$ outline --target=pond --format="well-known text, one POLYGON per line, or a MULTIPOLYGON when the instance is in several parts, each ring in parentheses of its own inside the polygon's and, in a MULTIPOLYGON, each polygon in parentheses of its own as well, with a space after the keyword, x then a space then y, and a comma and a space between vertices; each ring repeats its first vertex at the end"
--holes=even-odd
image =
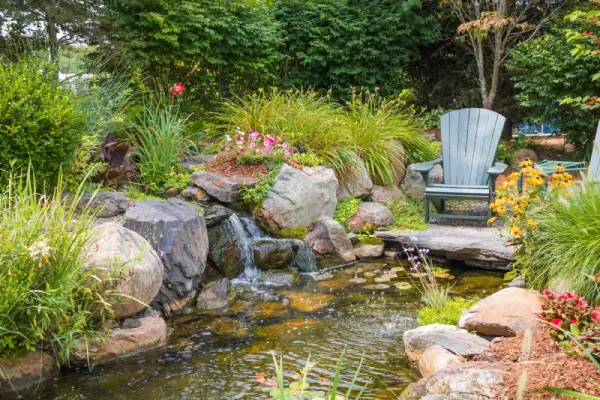
MULTIPOLYGON (((91 371, 81 370, 67 371, 54 380, 42 384, 37 390, 22 393, 20 398, 31 399, 147 400, 188 399, 214 400, 227 399, 269 399, 275 377, 272 355, 273 350, 282 355, 287 383, 299 380, 309 354, 315 363, 308 375, 311 390, 325 390, 340 354, 346 349, 341 387, 346 388, 363 356, 363 367, 356 385, 367 387, 363 399, 391 400, 397 398, 407 384, 418 379, 418 374, 409 364, 402 345, 402 333, 416 326, 417 311, 423 306, 417 290, 401 264, 379 260, 359 264, 337 271, 331 279, 317 282, 310 276, 303 276, 301 285, 292 289, 238 285, 239 299, 226 311, 174 317, 167 322, 174 330, 166 347, 109 365, 96 367, 91 371), (356 276, 365 277, 367 282, 354 283, 349 281, 356 276)), ((504 282, 501 275, 483 271, 452 269, 452 291, 465 297, 484 296, 498 290, 504 282)))

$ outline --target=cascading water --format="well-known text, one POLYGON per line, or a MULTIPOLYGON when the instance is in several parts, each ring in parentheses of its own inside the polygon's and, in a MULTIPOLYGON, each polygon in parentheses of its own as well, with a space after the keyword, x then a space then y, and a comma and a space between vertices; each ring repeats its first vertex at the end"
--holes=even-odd
POLYGON ((240 218, 236 214, 232 214, 228 219, 227 222, 230 226, 234 234, 239 247, 243 250, 244 269, 242 278, 247 281, 251 281, 258 276, 259 272, 253 261, 252 245, 253 245, 256 238, 251 235, 245 227, 245 225, 240 218))

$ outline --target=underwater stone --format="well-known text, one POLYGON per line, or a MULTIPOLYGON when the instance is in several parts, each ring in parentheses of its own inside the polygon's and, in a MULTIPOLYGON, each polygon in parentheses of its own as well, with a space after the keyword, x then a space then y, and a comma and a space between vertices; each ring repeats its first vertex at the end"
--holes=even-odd
POLYGON ((293 258, 293 252, 290 240, 266 238, 257 240, 254 244, 253 249, 254 264, 263 270, 283 268, 289 266, 293 258))

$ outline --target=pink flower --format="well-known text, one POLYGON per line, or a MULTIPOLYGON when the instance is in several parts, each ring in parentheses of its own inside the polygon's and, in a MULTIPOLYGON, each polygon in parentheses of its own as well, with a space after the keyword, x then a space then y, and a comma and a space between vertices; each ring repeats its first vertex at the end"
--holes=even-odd
POLYGON ((552 329, 557 330, 561 327, 563 322, 561 318, 556 318, 552 320, 551 321, 551 325, 552 329))
POLYGON ((275 143, 275 139, 272 136, 268 135, 267 134, 266 139, 269 143, 275 143))
POLYGON ((560 294, 555 297, 559 300, 566 300, 567 298, 564 294, 560 294))
POLYGON ((289 149, 287 150, 285 150, 284 153, 285 156, 291 156, 293 153, 293 151, 289 149))
POLYGON ((180 97, 183 93, 185 88, 182 82, 176 82, 178 83, 174 83, 171 90, 172 92, 171 97, 180 97))
POLYGON ((236 136, 236 140, 235 138, 236 141, 240 141, 243 139, 239 136, 236 136))
POLYGON ((597 311, 595 310, 591 312, 591 315, 593 319, 597 322, 600 322, 600 313, 597 311))
POLYGON ((255 148, 256 144, 256 143, 253 142, 251 143, 247 146, 251 149, 255 148))
POLYGON ((286 148, 288 147, 288 144, 284 142, 285 143, 281 144, 281 147, 286 148))
POLYGON ((586 301, 582 298, 580 298, 578 302, 578 306, 582 308, 587 308, 588 306, 588 302, 586 301))
POLYGON ((256 132, 256 137, 258 138, 262 138, 262 134, 258 132, 256 132))
POLYGON ((545 296, 549 297, 552 297, 554 294, 551 290, 546 289, 542 292, 545 296))
POLYGON ((568 299, 574 299, 576 297, 574 293, 568 291, 564 293, 566 294, 564 295, 566 295, 568 299))
POLYGON ((228 152, 229 151, 231 151, 231 147, 229 146, 227 146, 223 149, 228 152))

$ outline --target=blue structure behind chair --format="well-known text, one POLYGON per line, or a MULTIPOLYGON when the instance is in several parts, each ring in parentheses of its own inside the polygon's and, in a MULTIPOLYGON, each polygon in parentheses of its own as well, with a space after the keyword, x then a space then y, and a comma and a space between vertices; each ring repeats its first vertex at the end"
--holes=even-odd
POLYGON ((445 201, 454 199, 459 200, 483 200, 489 203, 493 200, 495 188, 495 182, 498 176, 506 170, 507 165, 502 163, 495 163, 497 149, 506 119, 501 115, 490 110, 470 108, 453 111, 441 116, 442 159, 424 163, 418 165, 416 170, 421 173, 426 183, 425 198, 425 221, 428 222, 430 217, 469 219, 480 219, 485 220, 492 216, 490 210, 486 216, 444 214, 445 201), (429 179, 429 174, 436 164, 442 164, 444 169, 444 184, 430 184, 429 179), (430 201, 434 206, 438 213, 430 213, 430 201))

